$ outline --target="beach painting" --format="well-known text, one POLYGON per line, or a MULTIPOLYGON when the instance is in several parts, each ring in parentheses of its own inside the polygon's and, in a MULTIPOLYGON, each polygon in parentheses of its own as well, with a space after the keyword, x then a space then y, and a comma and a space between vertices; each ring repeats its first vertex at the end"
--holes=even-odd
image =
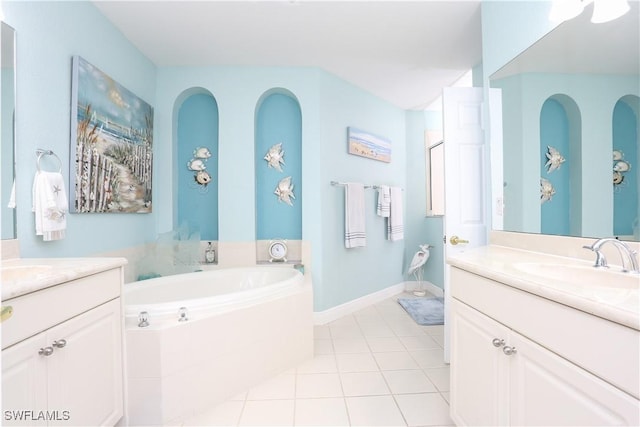
POLYGON ((153 133, 153 108, 148 104, 97 68, 79 56, 74 56, 72 62, 72 86, 70 164, 76 166, 70 170, 70 212, 81 213, 148 213, 152 211, 152 163, 153 133))
POLYGON ((391 142, 385 138, 377 136, 353 127, 348 127, 348 152, 351 154, 360 156, 379 161, 390 163, 391 161, 391 142))

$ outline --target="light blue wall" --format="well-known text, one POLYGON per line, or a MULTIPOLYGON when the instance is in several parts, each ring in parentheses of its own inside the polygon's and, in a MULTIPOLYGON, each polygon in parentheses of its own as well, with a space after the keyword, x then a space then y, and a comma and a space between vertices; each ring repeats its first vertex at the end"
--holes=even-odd
MULTIPOLYGON (((330 180, 396 185, 406 188, 407 171, 406 164, 406 123, 404 111, 321 70, 305 68, 217 67, 201 68, 159 68, 158 73, 158 91, 156 97, 157 162, 171 169, 173 131, 171 124, 175 119, 174 102, 187 87, 202 87, 212 93, 217 100, 220 114, 219 225, 221 241, 253 241, 256 235, 255 216, 256 175, 254 165, 255 108, 262 95, 273 88, 282 88, 294 95, 300 105, 302 137, 302 186, 297 188, 301 196, 302 220, 302 238, 311 242, 315 305, 316 311, 324 310, 404 281, 404 264, 405 241, 391 243, 386 240, 384 219, 375 216, 375 191, 366 190, 368 247, 348 250, 344 248, 344 189, 330 185, 330 180), (392 162, 388 164, 347 154, 347 126, 353 126, 387 138, 392 141, 392 162)), ((154 184, 166 190, 156 198, 158 205, 168 207, 161 210, 158 223, 159 232, 171 225, 173 190, 169 173, 157 176, 154 184)), ((419 178, 424 182, 424 173, 419 178)))
POLYGON ((219 161, 218 148, 218 108, 214 97, 209 92, 191 94, 179 107, 177 132, 176 151, 178 185, 177 198, 177 220, 174 225, 175 229, 186 224, 191 231, 199 231, 201 240, 218 240, 218 165, 219 161), (187 164, 194 160, 194 153, 197 148, 207 148, 211 154, 210 158, 203 160, 207 172, 212 179, 209 184, 201 185, 195 179, 196 171, 190 170, 187 164))
MULTIPOLYGON (((302 210, 302 238, 312 243, 312 265, 316 310, 324 310, 402 282, 405 278, 408 254, 413 254, 417 242, 434 244, 441 235, 441 220, 424 220, 424 155, 416 156, 416 152, 423 151, 424 128, 429 120, 398 108, 324 71, 312 68, 228 67, 181 67, 157 68, 134 47, 88 2, 3 2, 6 22, 15 27, 18 34, 18 196, 19 236, 23 257, 80 256, 133 247, 155 240, 156 235, 173 229, 177 216, 176 195, 178 188, 176 170, 179 106, 194 90, 210 92, 217 102, 219 118, 219 174, 217 184, 219 192, 219 241, 253 241, 256 236, 256 181, 254 156, 255 108, 262 95, 273 88, 283 88, 295 96, 300 106, 302 150, 301 206, 302 210), (71 58, 79 54, 149 103, 154 106, 154 177, 152 214, 69 214, 67 239, 56 242, 41 242, 34 234, 30 189, 35 171, 35 148, 53 149, 63 160, 68 176, 71 58), (375 191, 366 191, 368 244, 366 248, 344 249, 344 188, 330 185, 331 180, 396 185, 404 188, 405 240, 397 242, 386 241, 385 220, 375 216, 375 191), (349 125, 384 137, 392 141, 392 163, 385 163, 347 154, 347 137, 349 125)), ((435 256, 425 274, 441 275, 437 269, 442 261, 435 256)), ((439 279, 429 279, 440 286, 439 279)))
MULTIPOLYGON (((424 279, 441 288, 444 288, 444 251, 442 239, 443 233, 443 217, 426 217, 427 198, 426 193, 426 166, 425 129, 442 130, 442 116, 440 112, 428 112, 408 111, 406 115, 407 137, 407 163, 406 172, 407 180, 405 193, 407 198, 407 229, 411 231, 406 236, 406 247, 404 259, 404 271, 406 272, 414 254, 419 250, 419 245, 424 244, 432 245, 429 258, 423 269, 424 279)), ((407 276, 407 280, 415 280, 414 276, 407 276)))
MULTIPOLYGON (((17 147, 17 198, 18 232, 22 257, 52 257, 84 255, 138 245, 153 239, 157 206, 152 214, 69 214, 67 220, 67 237, 62 241, 46 242, 35 236, 33 214, 31 210, 31 187, 36 169, 36 148, 52 149, 61 159, 69 198, 73 189, 68 188, 70 163, 71 56, 80 55, 150 104, 155 104, 155 67, 116 29, 88 2, 2 2, 6 22, 15 28, 17 33, 17 115, 16 119, 17 147)), ((154 201, 159 188, 154 186, 154 201)))
POLYGON ((541 139, 539 153, 540 177, 549 181, 553 186, 556 192, 549 201, 541 204, 541 232, 545 234, 564 235, 570 235, 570 202, 571 198, 570 175, 570 170, 574 165, 576 160, 572 158, 569 148, 569 131, 570 125, 568 117, 562 105, 551 97, 545 101, 540 112, 540 135, 541 139), (547 155, 549 151, 548 147, 553 147, 565 158, 565 162, 558 168, 549 173, 549 167, 545 166, 548 160, 547 155))
POLYGON ((623 101, 617 101, 612 117, 613 125, 613 148, 623 152, 624 158, 631 166, 629 171, 623 172, 624 180, 622 184, 614 187, 614 236, 631 236, 638 227, 639 200, 638 193, 638 167, 640 166, 637 162, 639 150, 638 118, 631 107, 623 101))
POLYGON ((257 106, 256 117, 255 155, 256 184, 256 231, 258 240, 266 240, 278 238, 297 240, 302 239, 302 211, 303 195, 301 191, 302 187, 302 159, 301 116, 300 107, 295 97, 290 94, 274 90, 272 94, 266 94, 257 106), (284 153, 284 164, 281 165, 282 171, 269 166, 264 158, 271 146, 281 143, 281 148, 284 153), (293 190, 292 206, 280 200, 274 192, 281 180, 287 177, 291 178, 293 190))

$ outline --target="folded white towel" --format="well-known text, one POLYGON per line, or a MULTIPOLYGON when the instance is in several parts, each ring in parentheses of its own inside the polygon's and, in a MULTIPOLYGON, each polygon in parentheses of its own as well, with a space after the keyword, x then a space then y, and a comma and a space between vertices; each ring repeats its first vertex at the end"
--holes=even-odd
POLYGON ((348 248, 362 247, 366 246, 365 219, 364 185, 360 183, 345 183, 345 247, 348 248))
POLYGON ((402 240, 404 237, 403 214, 403 208, 402 189, 399 187, 391 187, 390 190, 391 201, 390 206, 390 214, 387 222, 388 240, 395 241, 402 240))
POLYGON ((378 188, 377 213, 378 216, 385 217, 389 217, 390 213, 390 204, 391 200, 390 191, 390 187, 385 185, 379 185, 378 188))
POLYGON ((66 216, 68 209, 68 203, 64 185, 64 180, 62 174, 58 172, 37 171, 35 175, 32 194, 33 198, 33 211, 35 214, 36 235, 42 235, 44 241, 58 240, 65 237, 66 223, 66 216))

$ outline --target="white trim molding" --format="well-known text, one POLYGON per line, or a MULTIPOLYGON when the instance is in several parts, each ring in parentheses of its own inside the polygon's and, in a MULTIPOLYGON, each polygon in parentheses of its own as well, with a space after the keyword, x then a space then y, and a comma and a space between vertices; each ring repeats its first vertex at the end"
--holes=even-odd
MULTIPOLYGON (((314 312, 314 325, 324 325, 347 315, 363 309, 405 291, 413 291, 417 286, 417 282, 409 281, 396 284, 381 290, 347 302, 343 304, 333 307, 323 311, 314 312)), ((423 282, 423 289, 437 296, 443 297, 443 290, 430 282, 423 282)))

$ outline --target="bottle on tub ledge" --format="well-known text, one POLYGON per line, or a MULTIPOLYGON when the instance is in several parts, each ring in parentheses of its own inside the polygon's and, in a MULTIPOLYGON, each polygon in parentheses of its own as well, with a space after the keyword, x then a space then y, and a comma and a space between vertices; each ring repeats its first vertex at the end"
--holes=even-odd
POLYGON ((208 245, 205 251, 205 261, 208 265, 215 262, 215 250, 212 245, 212 242, 208 242, 208 245))

